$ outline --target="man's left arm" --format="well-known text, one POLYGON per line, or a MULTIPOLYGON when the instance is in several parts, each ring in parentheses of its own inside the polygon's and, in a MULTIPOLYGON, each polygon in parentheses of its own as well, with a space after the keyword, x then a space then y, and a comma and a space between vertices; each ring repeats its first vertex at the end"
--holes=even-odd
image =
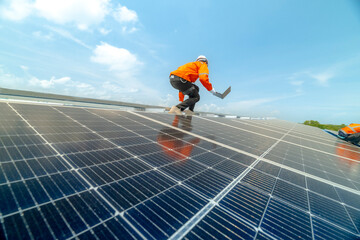
POLYGON ((211 91, 213 89, 212 85, 209 81, 209 71, 206 63, 203 63, 200 68, 199 71, 199 79, 203 86, 209 91, 211 91))

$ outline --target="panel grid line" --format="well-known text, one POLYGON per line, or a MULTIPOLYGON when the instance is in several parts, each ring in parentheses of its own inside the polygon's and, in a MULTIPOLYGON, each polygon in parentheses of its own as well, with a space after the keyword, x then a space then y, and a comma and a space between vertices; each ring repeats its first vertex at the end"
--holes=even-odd
MULTIPOLYGON (((359 161, 349 158, 341 156, 320 150, 302 145, 291 142, 285 140, 281 140, 282 142, 297 146, 308 149, 323 153, 329 155, 343 158, 344 159, 354 162, 360 163, 360 161, 359 161)), ((244 131, 261 136, 262 136, 276 140, 278 140, 278 139, 273 137, 258 133, 248 130, 230 125, 219 122, 209 119, 197 116, 196 117, 222 125, 223 125, 240 130, 244 131)))
MULTIPOLYGON (((184 237, 191 229, 207 215, 230 190, 245 177, 256 164, 261 161, 261 157, 262 158, 272 149, 280 142, 280 139, 275 143, 266 151, 259 157, 256 157, 256 160, 241 174, 235 179, 216 196, 204 207, 194 216, 171 236, 170 239, 180 239, 184 237)), ((131 113, 152 121, 157 122, 163 125, 171 127, 175 129, 179 129, 174 127, 155 120, 134 112, 131 113)), ((210 140, 213 142, 218 144, 218 142, 203 137, 196 134, 190 133, 190 134, 208 141, 210 140)), ((285 133, 281 139, 287 135, 291 130, 290 130, 286 133, 285 133)), ((178 130, 188 133, 190 132, 180 129, 178 130)), ((227 147, 229 146, 224 145, 227 147)))
MULTIPOLYGON (((43 136, 39 135, 38 131, 24 118, 21 114, 8 103, 9 107, 21 118, 27 123, 29 127, 33 129, 33 131, 43 139, 45 143, 49 144, 49 145, 57 154, 61 155, 43 136)), ((90 189, 87 190, 95 190, 104 201, 108 203, 111 208, 113 208, 115 215, 119 215, 119 211, 99 192, 98 192, 96 188, 92 186, 92 184, 83 176, 78 172, 77 172, 80 177, 84 181, 90 186, 90 189)), ((76 168, 63 157, 62 158, 68 165, 72 167, 71 171, 72 170, 76 170, 76 168)), ((80 218, 82 218, 82 216, 78 213, 76 209, 74 208, 80 218)), ((85 221, 82 219, 86 225, 87 225, 86 221, 85 221)), ((70 202, 69 204, 71 204, 70 202)))
MULTIPOLYGON (((355 194, 360 195, 360 191, 345 186, 314 175, 296 169, 267 159, 262 157, 261 160, 268 163, 285 169, 299 174, 319 181, 333 186, 355 194)), ((250 157, 259 158, 259 156, 255 155, 239 149, 227 145, 199 135, 191 132, 188 132, 182 129, 177 128, 165 123, 152 119, 135 112, 128 112, 130 113, 147 119, 151 121, 153 121, 165 126, 173 128, 204 140, 218 145, 237 152, 250 156, 250 157)))
POLYGON ((1 208, 8 215, 0 216, 0 226, 8 239, 17 229, 25 232, 29 238, 35 239, 38 231, 43 229, 42 236, 56 238, 60 231, 53 225, 61 223, 68 239, 87 237, 99 239, 106 235, 117 239, 121 236, 115 226, 121 226, 125 234, 142 238, 161 236, 173 239, 178 237, 231 236, 239 232, 231 232, 230 224, 244 227, 239 236, 251 236, 255 239, 259 238, 274 239, 281 236, 303 235, 313 239, 338 232, 344 235, 360 236, 356 222, 360 212, 355 199, 360 195, 360 179, 350 172, 351 163, 339 165, 334 157, 340 155, 326 152, 331 146, 325 142, 317 145, 312 144, 318 137, 309 135, 309 139, 303 138, 308 129, 303 128, 298 124, 270 121, 264 125, 283 126, 285 135, 275 134, 281 128, 273 128, 261 134, 262 123, 236 124, 229 121, 214 120, 195 116, 195 122, 214 127, 210 132, 217 136, 214 140, 206 134, 206 130, 202 125, 195 131, 166 123, 171 120, 168 114, 150 114, 109 109, 84 108, 68 106, 34 107, 35 114, 25 107, 8 103, 3 105, 4 109, 9 112, 0 128, 10 127, 0 137, 0 154, 4 154, 4 162, 0 163, 0 187, 11 199, 11 203, 1 208), (253 210, 231 203, 219 205, 223 198, 229 196, 229 201, 237 200, 246 189, 255 193, 248 198, 254 200, 257 192, 256 206, 253 210), (176 143, 164 144, 156 140, 162 133, 172 140, 196 146, 194 152, 187 156, 176 143), (171 152, 178 153, 179 157, 170 158, 163 154, 164 148, 171 152), (256 226, 250 222, 253 217, 248 218, 248 214, 255 214, 260 223, 256 226), (204 140, 198 147, 191 140, 192 136, 204 140), (70 218, 78 218, 80 226, 72 225, 70 218), (102 210, 90 202, 91 197, 95 199, 102 210), (320 203, 328 203, 332 210, 321 207, 320 203), (47 120, 43 116, 53 114, 55 118, 47 120), (199 119, 215 122, 224 126, 203 122, 199 119), (285 227, 281 233, 276 230, 276 226, 285 227), (237 139, 236 133, 243 134, 245 138, 237 139), (50 220, 53 213, 60 221, 50 220), (286 196, 287 190, 294 190, 293 194, 286 196), (10 121, 18 116, 22 121, 10 121), (334 229, 329 233, 325 233, 325 229, 334 229), (162 126, 175 129, 167 131, 162 126), (258 176, 263 182, 252 178, 258 176), (326 165, 326 160, 331 160, 330 165, 326 165), (331 210, 338 215, 332 217, 331 210), (243 165, 235 168, 234 163, 243 165), (235 191, 235 195, 230 195, 230 191, 235 191), (80 135, 69 134, 73 131, 80 135), (77 182, 80 186, 70 185, 77 182), (124 136, 120 140, 117 135, 124 136), (286 215, 291 214, 290 220, 286 215), (18 127, 11 127, 18 123, 18 127))
MULTIPOLYGON (((261 126, 255 124, 251 124, 247 122, 243 121, 233 120, 231 120, 232 122, 244 124, 250 126, 259 128, 274 132, 281 133, 280 130, 283 131, 287 131, 287 129, 282 128, 274 126, 269 126, 271 127, 280 129, 279 130, 268 129, 270 128, 265 128, 261 126)), ((294 133, 301 135, 309 136, 310 135, 299 132, 295 130, 293 132, 289 134, 289 136, 298 137, 298 136, 291 134, 294 133)), ((316 135, 311 135, 310 137, 318 138, 318 139, 322 141, 326 141, 330 143, 331 141, 328 139, 324 139, 316 135)), ((321 143, 330 146, 332 146, 326 143, 321 143)), ((306 139, 306 140, 313 141, 315 140, 306 139)))

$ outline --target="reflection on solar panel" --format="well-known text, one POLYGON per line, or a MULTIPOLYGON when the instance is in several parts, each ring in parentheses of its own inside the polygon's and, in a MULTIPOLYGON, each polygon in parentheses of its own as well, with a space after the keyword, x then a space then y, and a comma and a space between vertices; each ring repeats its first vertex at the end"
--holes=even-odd
POLYGON ((278 120, 244 120, 234 119, 174 116, 160 113, 132 112, 2 102, 0 106, 0 210, 1 217, 0 239, 196 239, 360 239, 360 152, 358 148, 331 137, 319 129, 278 120))

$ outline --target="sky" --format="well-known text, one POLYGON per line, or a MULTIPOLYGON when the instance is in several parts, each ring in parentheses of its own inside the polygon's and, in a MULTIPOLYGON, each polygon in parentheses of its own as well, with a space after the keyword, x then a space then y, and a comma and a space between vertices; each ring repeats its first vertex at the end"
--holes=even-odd
POLYGON ((337 124, 360 123, 360 0, 344 0, 291 1, 283 0, 229 0, 225 1, 209 0, 151 0, 0 0, 0 87, 24 90, 164 106, 171 106, 178 103, 178 93, 169 83, 169 73, 185 63, 193 61, 200 55, 205 55, 209 60, 210 81, 217 92, 224 92, 230 85, 233 91, 223 100, 212 96, 199 82, 201 99, 194 111, 206 111, 254 117, 271 117, 300 123, 306 120, 316 120, 322 123, 337 124))

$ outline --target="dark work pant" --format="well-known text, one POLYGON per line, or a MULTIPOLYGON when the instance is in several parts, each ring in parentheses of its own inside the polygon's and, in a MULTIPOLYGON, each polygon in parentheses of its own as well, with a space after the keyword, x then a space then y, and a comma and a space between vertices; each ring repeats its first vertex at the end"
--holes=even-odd
POLYGON ((176 106, 182 110, 180 111, 186 110, 184 109, 189 108, 189 110, 194 111, 195 104, 200 100, 199 89, 199 87, 192 83, 186 80, 174 75, 171 75, 170 78, 170 82, 173 87, 181 92, 185 95, 189 95, 189 98, 176 106), (175 77, 171 77, 171 76, 173 76, 175 77))
POLYGON ((351 134, 344 140, 351 142, 355 144, 359 144, 360 140, 360 133, 353 133, 355 134, 351 134))

